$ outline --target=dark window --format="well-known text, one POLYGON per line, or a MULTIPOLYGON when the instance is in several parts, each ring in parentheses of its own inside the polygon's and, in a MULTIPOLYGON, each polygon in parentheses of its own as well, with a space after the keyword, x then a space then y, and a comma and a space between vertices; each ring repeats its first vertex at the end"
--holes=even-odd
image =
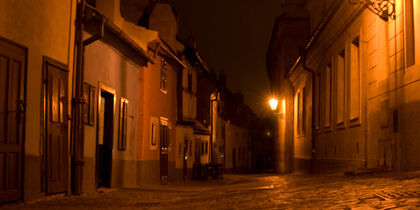
POLYGON ((306 107, 306 102, 307 104, 306 97, 306 88, 303 88, 302 91, 302 125, 301 129, 302 127, 302 132, 305 133, 306 129, 306 114, 307 116, 306 107))
POLYGON ((189 141, 189 153, 191 157, 192 155, 192 141, 189 141))
POLYGON ((188 73, 188 92, 191 93, 192 93, 192 88, 193 90, 192 85, 192 74, 190 73, 188 73))
POLYGON ((413 7, 413 0, 405 0, 406 19, 405 23, 406 23, 406 50, 407 67, 414 65, 415 61, 415 40, 414 36, 415 32, 414 27, 414 23, 413 12, 414 14, 413 7))
POLYGON ((222 128, 222 137, 224 140, 226 133, 226 128, 224 125, 222 128))
POLYGON ((85 124, 93 126, 94 124, 94 114, 95 94, 95 87, 89 84, 85 83, 84 86, 83 91, 83 95, 85 103, 83 107, 83 119, 85 124))
POLYGON ((128 124, 127 126, 128 118, 128 100, 124 98, 121 98, 120 107, 119 129, 119 141, 118 145, 119 150, 125 150, 126 148, 127 134, 127 130, 128 124))
POLYGON ((205 154, 209 153, 208 152, 208 142, 206 142, 205 145, 205 154))

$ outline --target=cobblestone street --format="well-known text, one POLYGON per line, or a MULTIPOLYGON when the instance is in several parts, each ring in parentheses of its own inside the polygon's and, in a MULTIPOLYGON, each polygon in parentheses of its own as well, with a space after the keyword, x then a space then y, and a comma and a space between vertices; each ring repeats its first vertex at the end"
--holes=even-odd
POLYGON ((100 190, 96 193, 79 196, 61 196, 49 197, 45 200, 22 204, 12 204, 1 206, 5 209, 282 209, 287 208, 300 209, 304 208, 319 209, 331 208, 338 209, 385 209, 402 208, 413 209, 420 208, 420 171, 405 173, 381 173, 352 176, 345 176, 341 174, 332 174, 316 175, 302 174, 280 175, 269 174, 255 175, 225 175, 224 180, 188 181, 184 183, 171 183, 165 186, 144 186, 133 188, 100 190))

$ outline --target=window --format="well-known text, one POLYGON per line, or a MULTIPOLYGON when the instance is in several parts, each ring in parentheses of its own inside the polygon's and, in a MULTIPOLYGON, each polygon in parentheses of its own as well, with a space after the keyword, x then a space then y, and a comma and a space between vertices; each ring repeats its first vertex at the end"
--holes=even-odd
POLYGON ((297 110, 296 115, 297 113, 297 132, 300 133, 302 128, 302 124, 301 117, 302 114, 301 109, 302 104, 301 103, 301 92, 300 90, 297 94, 296 98, 297 110))
POLYGON ((325 121, 324 125, 327 129, 328 128, 331 126, 331 91, 332 93, 331 86, 331 63, 330 63, 328 64, 327 65, 324 73, 325 91, 325 121))
POLYGON ((191 157, 192 155, 192 141, 193 140, 189 141, 189 153, 191 157))
POLYGON ((208 142, 206 140, 205 145, 205 154, 208 154, 208 142))
POLYGON ((161 67, 161 82, 160 87, 162 91, 166 92, 167 90, 167 64, 165 60, 163 59, 162 58, 161 67))
POLYGON ((158 119, 154 117, 151 117, 150 132, 150 148, 153 149, 157 149, 157 142, 158 128, 159 122, 158 124, 158 119))
POLYGON ((83 106, 83 118, 84 124, 86 124, 92 126, 94 125, 94 114, 95 94, 95 87, 89 84, 85 83, 84 86, 83 91, 83 95, 85 102, 85 103, 83 106))
POLYGON ((188 92, 191 93, 192 93, 193 89, 192 80, 192 74, 190 71, 188 74, 188 85, 187 89, 188 87, 188 92))
POLYGON ((320 126, 320 112, 321 114, 320 105, 320 99, 321 95, 320 90, 321 90, 320 83, 320 78, 319 74, 316 74, 315 79, 315 111, 314 115, 315 119, 315 130, 319 130, 320 126))
POLYGON ((350 55, 351 59, 350 68, 350 84, 349 82, 350 90, 350 121, 352 121, 358 119, 360 115, 360 73, 359 52, 359 37, 356 37, 352 42, 350 46, 350 55))
POLYGON ((119 127, 119 134, 118 149, 121 150, 125 150, 126 148, 127 135, 127 131, 128 111, 128 100, 124 98, 121 98, 120 104, 120 108, 119 127))
POLYGON ((413 0, 405 0, 405 21, 406 27, 405 25, 406 31, 406 63, 407 67, 414 65, 415 61, 415 48, 414 27, 414 20, 413 16, 414 12, 413 9, 413 0))
POLYGON ((340 125, 344 123, 345 109, 345 57, 345 51, 343 50, 341 51, 340 51, 337 57, 336 74, 336 91, 337 89, 336 96, 336 123, 340 125))
POLYGON ((306 114, 307 116, 306 107, 306 88, 303 88, 302 91, 302 101, 301 99, 302 103, 302 117, 301 122, 302 120, 302 125, 301 130, 302 128, 302 133, 304 134, 306 130, 306 114))

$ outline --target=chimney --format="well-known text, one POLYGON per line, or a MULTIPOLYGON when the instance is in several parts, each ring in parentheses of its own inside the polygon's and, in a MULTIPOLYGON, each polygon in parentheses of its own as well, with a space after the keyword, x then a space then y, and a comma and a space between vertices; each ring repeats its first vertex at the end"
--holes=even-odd
POLYGON ((120 9, 120 0, 96 0, 96 8, 105 15, 105 17, 118 26, 121 27, 122 22, 123 20, 121 16, 120 9))
POLYGON ((154 7, 150 16, 149 21, 149 29, 154 30, 159 32, 160 38, 173 48, 175 47, 177 31, 177 22, 174 10, 173 10, 172 6, 166 3, 157 3, 154 7))

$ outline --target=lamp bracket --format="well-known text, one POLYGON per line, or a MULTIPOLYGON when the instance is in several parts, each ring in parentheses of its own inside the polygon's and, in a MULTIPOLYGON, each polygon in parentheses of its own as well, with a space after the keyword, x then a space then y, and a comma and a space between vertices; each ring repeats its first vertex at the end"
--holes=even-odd
POLYGON ((362 4, 368 9, 374 13, 382 19, 386 21, 390 20, 388 19, 395 20, 395 0, 350 0, 350 3, 360 3, 362 4))

